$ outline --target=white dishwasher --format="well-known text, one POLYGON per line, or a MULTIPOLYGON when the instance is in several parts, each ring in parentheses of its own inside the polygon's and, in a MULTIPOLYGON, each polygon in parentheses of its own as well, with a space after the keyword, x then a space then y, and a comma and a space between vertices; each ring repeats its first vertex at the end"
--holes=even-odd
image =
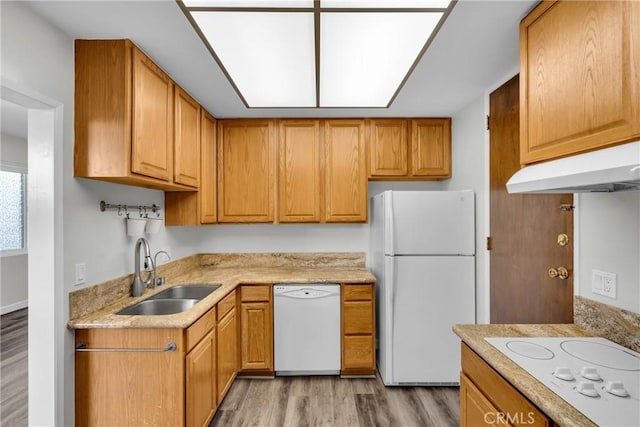
POLYGON ((341 341, 340 284, 275 284, 273 288, 274 306, 274 358, 276 375, 332 375, 339 374, 341 361, 341 341))

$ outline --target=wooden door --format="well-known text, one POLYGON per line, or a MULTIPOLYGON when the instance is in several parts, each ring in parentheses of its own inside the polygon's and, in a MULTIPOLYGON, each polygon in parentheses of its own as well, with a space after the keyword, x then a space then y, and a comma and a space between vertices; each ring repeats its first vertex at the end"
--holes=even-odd
POLYGON ((326 222, 367 222, 367 176, 365 158, 364 133, 364 120, 335 120, 326 120, 324 128, 325 162, 325 199, 326 209, 325 218, 326 222))
POLYGON ((201 120, 201 157, 200 161, 201 171, 201 177, 199 197, 200 223, 205 224, 217 223, 217 197, 216 193, 217 183, 216 146, 216 120, 209 113, 202 109, 201 120))
POLYGON ((441 178, 447 178, 451 176, 451 118, 437 118, 435 119, 415 119, 411 120, 411 176, 425 176, 441 178))
POLYGON ((241 305, 241 370, 254 370, 273 371, 273 321, 270 302, 243 302, 241 305))
POLYGON ((175 119, 174 162, 174 182, 193 187, 198 188, 200 183, 200 121, 201 117, 200 112, 200 105, 183 90, 179 87, 175 85, 175 119))
POLYGON ((460 378, 460 427, 502 426, 512 425, 505 422, 500 422, 497 417, 500 412, 477 388, 468 378, 465 374, 461 373, 460 378))
POLYGON ((212 418, 217 405, 216 382, 216 347, 215 330, 212 330, 200 343, 187 354, 185 363, 186 369, 186 426, 191 427, 198 427, 207 426, 212 418))
POLYGON ((529 163, 637 139, 640 133, 640 1, 546 1, 540 3, 522 22, 520 28, 522 97, 521 102, 521 155, 522 163, 529 163))
POLYGON ((171 182, 173 175, 173 122, 174 118, 173 81, 156 65, 138 49, 133 47, 133 99, 132 146, 131 168, 132 172, 171 182))
POLYGON ((218 402, 222 402, 227 392, 231 386, 237 374, 237 329, 236 312, 234 308, 224 317, 218 322, 217 337, 217 352, 218 361, 217 382, 218 402))
POLYGON ((321 222, 321 199, 322 194, 320 138, 320 126, 318 120, 280 120, 279 125, 279 155, 278 184, 279 188, 278 213, 278 222, 321 222))
POLYGON ((519 80, 517 76, 490 95, 490 227, 491 241, 490 264, 490 323, 573 323, 573 210, 563 211, 561 205, 572 206, 573 195, 507 194, 506 182, 519 168, 519 80), (549 268, 566 267, 571 275, 565 280, 549 277, 549 268), (560 234, 568 235, 567 246, 560 246, 557 241, 560 234))
POLYGON ((408 140, 407 121, 403 119, 376 119, 370 121, 369 128, 369 177, 406 177, 408 174, 408 140))
POLYGON ((274 126, 272 120, 218 120, 218 222, 274 222, 274 184, 275 162, 274 126))

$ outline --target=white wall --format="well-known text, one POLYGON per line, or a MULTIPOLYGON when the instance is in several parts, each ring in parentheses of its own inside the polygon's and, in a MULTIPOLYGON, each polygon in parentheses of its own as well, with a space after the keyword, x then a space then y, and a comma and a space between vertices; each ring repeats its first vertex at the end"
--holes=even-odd
POLYGON ((577 278, 576 294, 610 305, 640 313, 640 191, 605 194, 580 194, 575 196, 577 200, 576 218, 579 235, 577 240, 579 257, 576 262, 577 278), (600 270, 617 274, 617 298, 613 299, 596 294, 591 291, 591 281, 592 269, 600 270))
MULTIPOLYGON (((5 255, 0 258, 0 314, 4 314, 27 306, 28 284, 27 279, 28 257, 26 253, 14 255, 5 255)), ((7 164, 15 168, 22 169, 26 172, 28 167, 27 154, 27 140, 3 133, 0 136, 0 160, 3 164, 7 164)))
POLYGON ((472 189, 476 195, 476 319, 478 323, 488 323, 489 319, 488 306, 488 285, 485 274, 487 254, 485 244, 486 233, 485 228, 486 205, 485 200, 485 188, 486 160, 485 135, 486 131, 484 103, 484 97, 480 96, 460 111, 454 115, 452 122, 452 178, 444 182, 444 190, 455 190, 472 189))

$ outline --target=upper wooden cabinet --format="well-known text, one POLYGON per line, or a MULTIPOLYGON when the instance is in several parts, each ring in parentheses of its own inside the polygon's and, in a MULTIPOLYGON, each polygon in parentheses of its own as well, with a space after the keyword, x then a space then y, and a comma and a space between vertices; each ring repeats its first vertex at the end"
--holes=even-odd
POLYGON ((175 126, 174 157, 175 161, 174 182, 197 188, 200 183, 200 140, 201 136, 200 131, 201 122, 200 105, 183 90, 176 85, 175 92, 175 126))
POLYGON ((218 120, 218 222, 274 222, 274 185, 275 163, 275 138, 273 121, 269 120, 218 120))
POLYGON ((434 180, 447 178, 451 177, 451 120, 447 118, 437 119, 373 119, 369 121, 369 178, 375 180, 434 180))
POLYGON ((162 70, 128 40, 75 40, 75 119, 74 176, 90 178, 165 190, 186 190, 194 188, 174 181, 174 83, 162 70))
POLYGON ((279 125, 278 150, 279 157, 278 178, 278 222, 321 222, 321 208, 322 192, 320 124, 319 120, 280 120, 279 125))
POLYGON ((637 139, 640 135, 640 1, 543 1, 520 24, 520 147, 521 163, 526 164, 556 158, 637 139))
POLYGON ((325 120, 324 127, 325 161, 325 195, 326 203, 325 222, 366 222, 368 217, 367 182, 367 176, 365 158, 364 120, 336 119, 334 120, 325 120))

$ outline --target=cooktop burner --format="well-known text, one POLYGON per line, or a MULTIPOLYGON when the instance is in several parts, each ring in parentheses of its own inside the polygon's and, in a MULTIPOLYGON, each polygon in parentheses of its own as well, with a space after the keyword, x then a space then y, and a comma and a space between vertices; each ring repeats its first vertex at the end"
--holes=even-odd
POLYGON ((529 338, 512 337, 508 338, 486 338, 484 339, 567 402, 599 426, 632 427, 640 427, 640 354, 603 338, 567 338, 549 337, 529 338))

